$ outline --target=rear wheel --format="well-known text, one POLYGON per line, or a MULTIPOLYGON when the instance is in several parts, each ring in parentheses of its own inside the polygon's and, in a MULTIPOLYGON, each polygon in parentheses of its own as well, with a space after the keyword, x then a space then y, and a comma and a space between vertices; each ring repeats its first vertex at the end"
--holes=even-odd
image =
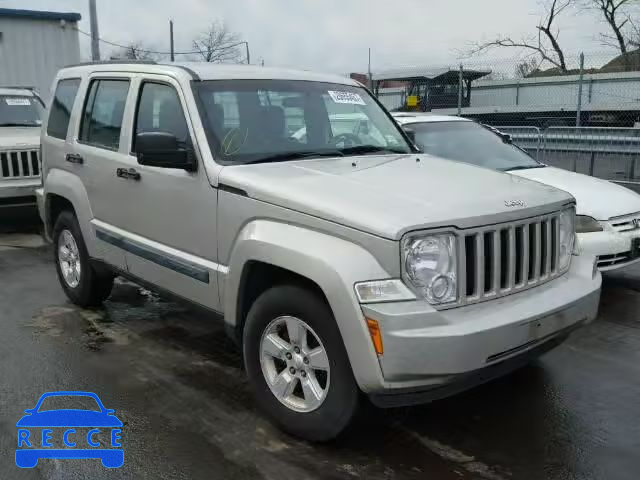
POLYGON ((246 369, 259 406, 282 428, 292 434, 312 441, 326 441, 338 436, 352 421, 358 408, 359 393, 341 337, 331 311, 323 298, 311 291, 294 285, 281 285, 267 290, 256 300, 249 312, 245 326, 243 347, 246 369))
POLYGON ((82 307, 97 306, 107 299, 113 287, 114 275, 109 273, 98 273, 91 264, 78 222, 74 214, 69 211, 63 211, 56 220, 53 231, 55 265, 60 283, 68 298, 74 303, 82 307))

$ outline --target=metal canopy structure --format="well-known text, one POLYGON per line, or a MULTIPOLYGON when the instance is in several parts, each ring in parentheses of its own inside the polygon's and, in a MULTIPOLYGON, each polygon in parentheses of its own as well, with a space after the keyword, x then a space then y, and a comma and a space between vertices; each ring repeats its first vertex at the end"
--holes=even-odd
MULTIPOLYGON (((449 68, 431 69, 427 67, 408 67, 383 71, 371 74, 374 82, 387 80, 402 81, 415 81, 428 80, 437 83, 455 83, 459 82, 460 68, 449 68)), ((463 80, 468 81, 474 81, 491 73, 491 70, 468 70, 462 69, 463 80)))

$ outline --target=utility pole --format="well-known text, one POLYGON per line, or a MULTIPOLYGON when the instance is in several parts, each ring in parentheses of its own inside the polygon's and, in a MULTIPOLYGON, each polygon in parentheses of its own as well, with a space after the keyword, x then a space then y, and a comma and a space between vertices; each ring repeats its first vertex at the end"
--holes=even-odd
POLYGON ((170 58, 171 62, 175 62, 174 47, 174 36, 173 21, 171 20, 169 21, 170 33, 170 58))
POLYGON ((247 64, 250 64, 250 57, 249 44, 246 40, 245 42, 241 42, 245 44, 246 48, 246 52, 247 64))
POLYGON ((581 53, 580 58, 580 67, 578 89, 578 97, 576 119, 576 127, 581 127, 582 99, 583 86, 584 72, 584 53, 581 53))
POLYGON ((89 0, 90 25, 91 35, 91 45, 92 61, 100 61, 99 40, 99 35, 97 14, 96 7, 96 0, 89 0))
POLYGON ((459 69, 458 93, 458 105, 457 116, 461 116, 462 111, 463 89, 463 82, 464 74, 463 65, 461 62, 459 69))
POLYGON ((372 90, 373 90, 372 74, 371 69, 371 48, 369 48, 368 51, 368 75, 369 89, 372 90))

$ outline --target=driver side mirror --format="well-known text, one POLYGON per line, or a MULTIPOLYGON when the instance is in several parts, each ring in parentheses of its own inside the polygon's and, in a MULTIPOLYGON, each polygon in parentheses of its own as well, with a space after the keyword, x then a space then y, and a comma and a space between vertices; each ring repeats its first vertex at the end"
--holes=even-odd
POLYGON ((416 142, 416 134, 414 130, 410 128, 406 127, 402 127, 403 130, 410 140, 413 145, 413 146, 417 148, 419 152, 423 152, 423 150, 416 142))
POLYGON ((416 139, 415 130, 408 128, 403 128, 403 130, 405 133, 409 138, 414 145, 416 141, 416 139))
POLYGON ((513 140, 510 134, 501 133, 500 135, 502 139, 503 142, 507 144, 513 144, 513 140))
POLYGON ((193 153, 187 149, 180 147, 177 139, 173 134, 165 132, 143 132, 136 135, 135 140, 135 150, 137 159, 139 164, 164 168, 168 168, 183 169, 191 172, 196 170, 196 163, 193 153))

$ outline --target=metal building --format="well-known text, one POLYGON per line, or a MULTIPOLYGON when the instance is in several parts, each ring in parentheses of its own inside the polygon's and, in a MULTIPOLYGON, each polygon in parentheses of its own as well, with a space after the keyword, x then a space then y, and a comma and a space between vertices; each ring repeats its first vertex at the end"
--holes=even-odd
POLYGON ((51 84, 56 73, 60 68, 80 61, 80 52, 77 23, 81 18, 80 13, 68 13, 0 8, 0 86, 20 86, 35 87, 45 102, 49 101, 51 84))

